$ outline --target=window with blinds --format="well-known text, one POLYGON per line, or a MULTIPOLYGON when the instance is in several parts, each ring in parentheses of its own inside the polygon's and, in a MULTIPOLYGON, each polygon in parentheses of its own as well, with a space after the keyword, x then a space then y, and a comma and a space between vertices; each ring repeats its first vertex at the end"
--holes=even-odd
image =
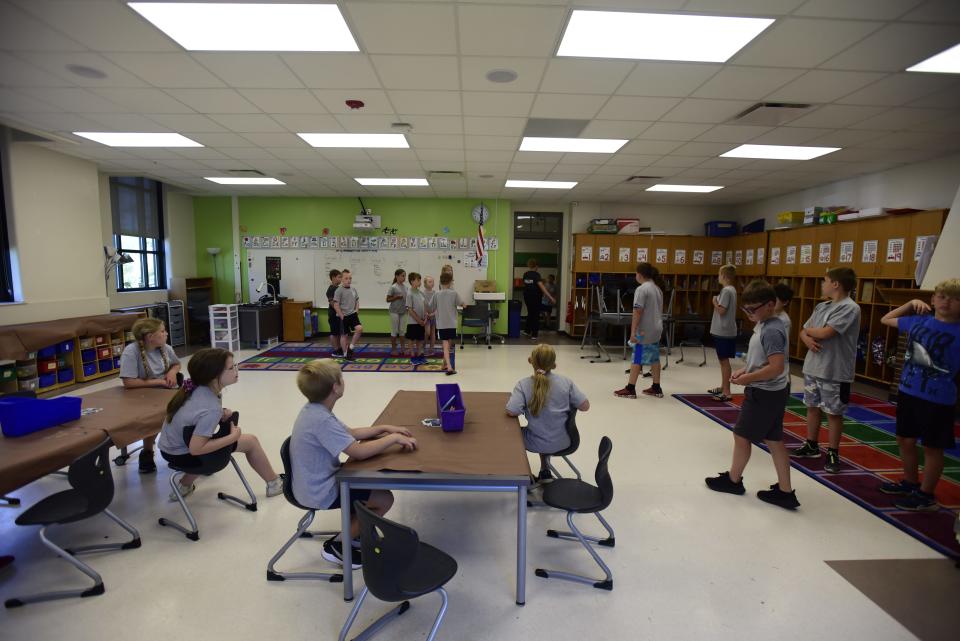
POLYGON ((132 262, 120 264, 117 271, 117 291, 131 291, 166 288, 161 184, 150 179, 139 177, 110 177, 110 184, 114 243, 119 252, 133 258, 132 262))
MULTIPOLYGON (((0 302, 14 302, 14 294, 11 257, 8 229, 8 223, 5 197, 6 193, 3 182, 3 171, 0 169, 0 302)), ((0 168, 3 168, 3 157, 4 149, 0 143, 0 168)))

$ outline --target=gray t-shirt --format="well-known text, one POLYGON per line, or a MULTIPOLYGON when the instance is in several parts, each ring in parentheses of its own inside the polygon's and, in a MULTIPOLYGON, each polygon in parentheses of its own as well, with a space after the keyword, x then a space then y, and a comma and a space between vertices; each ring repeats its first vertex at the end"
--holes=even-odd
POLYGON ((818 352, 808 351, 804 360, 803 373, 809 376, 837 382, 850 382, 854 381, 857 345, 859 334, 861 309, 849 296, 835 302, 828 301, 818 304, 810 317, 802 327, 813 328, 831 327, 839 334, 829 339, 819 340, 822 349, 818 352))
POLYGON ((405 285, 397 283, 393 283, 388 290, 388 296, 401 296, 402 298, 389 302, 388 312, 396 314, 404 314, 406 309, 406 300, 408 291, 405 285))
POLYGON ((428 290, 424 289, 422 292, 424 299, 427 313, 433 315, 436 311, 436 290, 428 290))
POLYGON ((757 330, 752 334, 749 344, 746 360, 746 369, 748 373, 761 369, 768 364, 770 355, 780 354, 784 355, 784 369, 780 375, 771 379, 749 383, 748 386, 771 391, 780 391, 789 385, 789 370, 786 362, 787 354, 788 334, 782 320, 775 316, 757 324, 757 330))
POLYGON ((651 281, 646 281, 635 290, 633 307, 643 311, 638 329, 643 334, 641 343, 648 344, 659 343, 663 327, 662 319, 663 299, 662 291, 651 281))
POLYGON ((423 322, 426 314, 425 310, 426 306, 425 299, 422 293, 417 289, 411 288, 406 297, 406 308, 409 308, 416 316, 411 315, 408 320, 408 324, 416 324, 418 319, 423 322))
POLYGON ((189 396, 183 405, 175 414, 172 422, 164 421, 158 441, 159 448, 165 453, 175 455, 182 455, 189 454, 189 448, 183 438, 183 429, 188 426, 195 426, 194 435, 210 438, 217 432, 218 426, 223 417, 223 409, 221 399, 207 386, 198 386, 189 396))
POLYGON ((146 360, 149 371, 145 373, 140 348, 136 342, 132 342, 125 347, 120 358, 120 378, 154 379, 164 377, 168 368, 181 363, 170 344, 164 344, 161 348, 149 349, 146 353, 146 360), (166 356, 167 364, 165 369, 162 349, 166 356))
POLYGON ((300 411, 295 421, 290 442, 290 458, 293 480, 292 487, 294 496, 299 503, 308 508, 325 509, 337 499, 338 489, 334 477, 340 465, 339 454, 356 441, 349 429, 331 412, 324 405, 317 403, 307 403, 300 411))
POLYGON ((440 289, 435 295, 436 317, 438 329, 455 329, 457 326, 457 307, 464 304, 458 292, 450 287, 445 289, 440 289))
POLYGON ((570 379, 564 376, 552 372, 547 375, 550 384, 546 401, 537 416, 533 416, 527 407, 533 396, 534 377, 526 377, 517 383, 506 406, 506 411, 516 415, 524 415, 528 424, 522 434, 527 451, 542 453, 553 453, 569 446, 569 438, 566 432, 566 422, 571 410, 579 407, 587 398, 570 379))
POLYGON ((356 289, 352 287, 345 287, 342 285, 339 286, 334 294, 334 301, 339 304, 343 317, 356 312, 359 295, 356 289))
POLYGON ((725 314, 720 315, 719 310, 714 309, 710 330, 711 335, 723 337, 734 337, 737 335, 736 318, 736 311, 737 293, 735 287, 729 285, 722 288, 718 296, 718 304, 726 309, 725 314))

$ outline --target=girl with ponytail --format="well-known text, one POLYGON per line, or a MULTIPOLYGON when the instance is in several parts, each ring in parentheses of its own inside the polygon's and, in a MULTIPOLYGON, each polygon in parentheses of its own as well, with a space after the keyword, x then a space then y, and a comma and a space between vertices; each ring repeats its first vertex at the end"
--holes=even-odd
POLYGON ((527 427, 523 428, 522 433, 526 450, 540 454, 541 466, 538 478, 541 482, 551 480, 552 476, 548 466, 549 454, 559 451, 569 446, 569 438, 566 432, 566 423, 571 410, 588 411, 590 406, 588 399, 569 378, 553 372, 556 368, 556 352, 550 345, 541 344, 534 348, 528 360, 534 371, 533 375, 520 380, 516 385, 506 406, 506 413, 513 417, 524 415, 527 421, 527 427))
MULTIPOLYGON (((135 340, 124 348, 120 358, 120 377, 125 389, 134 389, 152 387, 173 388, 177 387, 181 364, 173 349, 167 342, 167 332, 163 322, 155 318, 143 318, 136 321, 131 328, 135 340)), ((144 439, 139 459, 139 470, 141 474, 156 472, 153 454, 156 437, 152 436, 144 439)))
MULTIPOLYGON (((202 458, 227 447, 245 454, 248 462, 267 483, 266 496, 271 497, 283 493, 284 477, 275 472, 256 436, 241 433, 240 429, 232 420, 233 411, 222 406, 221 394, 224 388, 237 382, 238 372, 232 353, 222 349, 209 348, 199 350, 190 359, 187 366, 190 376, 167 405, 167 415, 159 436, 159 446, 164 460, 183 466, 194 464, 196 458, 202 458), (184 429, 187 425, 195 428, 188 444, 184 440, 184 429)), ((181 495, 186 496, 194 491, 196 475, 185 474, 179 479, 181 495)), ((171 492, 171 502, 177 499, 171 492)))

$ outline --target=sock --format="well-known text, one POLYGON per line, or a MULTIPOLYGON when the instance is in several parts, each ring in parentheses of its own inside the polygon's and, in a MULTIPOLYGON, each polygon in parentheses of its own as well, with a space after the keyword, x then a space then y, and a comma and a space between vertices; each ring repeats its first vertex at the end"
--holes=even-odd
POLYGON ((351 343, 349 347, 349 348, 351 351, 354 350, 354 344, 351 343))
POLYGON ((629 384, 629 382, 626 386, 626 388, 627 390, 632 392, 635 391, 635 385, 633 384, 629 384))

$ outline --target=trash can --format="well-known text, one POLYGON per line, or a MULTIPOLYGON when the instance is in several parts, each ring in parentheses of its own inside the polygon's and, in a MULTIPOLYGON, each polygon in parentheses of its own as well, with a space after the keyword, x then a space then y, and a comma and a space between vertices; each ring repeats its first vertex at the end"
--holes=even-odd
POLYGON ((513 338, 519 338, 521 334, 521 323, 522 301, 518 300, 508 300, 508 337, 513 338))

